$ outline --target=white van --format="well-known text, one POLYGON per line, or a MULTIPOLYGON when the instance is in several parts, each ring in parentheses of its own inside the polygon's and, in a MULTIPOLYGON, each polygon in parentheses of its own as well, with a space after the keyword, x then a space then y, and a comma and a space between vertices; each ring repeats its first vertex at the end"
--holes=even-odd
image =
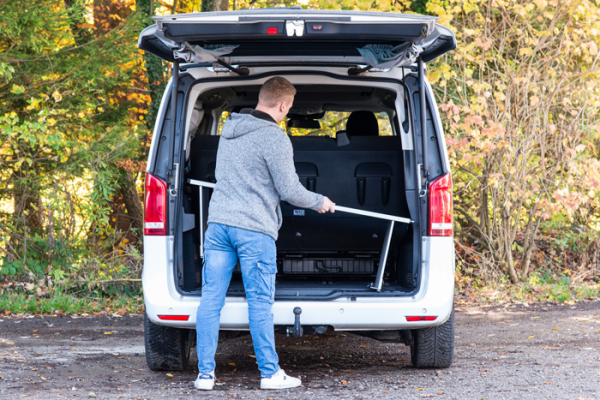
MULTIPOLYGON (((425 75, 425 63, 457 47, 453 32, 437 24, 435 17, 374 12, 305 10, 288 8, 173 15, 153 18, 156 23, 141 32, 139 47, 172 63, 172 76, 160 106, 149 155, 145 187, 144 254, 143 287, 146 310, 145 335, 147 361, 151 370, 176 370, 186 368, 195 337, 196 310, 201 299, 202 245, 214 176, 220 129, 228 114, 256 105, 260 86, 273 75, 283 76, 296 86, 297 95, 284 127, 294 147, 294 160, 300 181, 309 189, 324 194, 338 204, 335 214, 323 215, 282 203, 283 224, 276 244, 278 272, 273 310, 275 328, 293 335, 345 331, 410 345, 414 367, 448 368, 452 363, 454 342, 453 296, 454 284, 454 258, 451 174, 442 127, 435 99, 425 75)), ((238 332, 248 330, 248 314, 241 274, 236 268, 222 309, 221 330, 238 332)))

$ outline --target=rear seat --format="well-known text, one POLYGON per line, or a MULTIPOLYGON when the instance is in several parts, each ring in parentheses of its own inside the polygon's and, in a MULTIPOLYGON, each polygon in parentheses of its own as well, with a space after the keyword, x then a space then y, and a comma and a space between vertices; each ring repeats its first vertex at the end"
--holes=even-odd
MULTIPOLYGON (((405 197, 402 152, 399 137, 383 137, 354 136, 348 146, 338 147, 335 140, 327 137, 292 137, 291 141, 294 148, 294 160, 301 183, 309 190, 324 194, 339 205, 399 216, 409 216, 405 197)), ((388 221, 381 220, 339 212, 321 215, 311 210, 302 210, 282 201, 282 212, 284 219, 277 244, 279 252, 332 251, 380 251, 388 221)), ((213 136, 198 136, 192 141, 190 178, 214 182, 214 168, 219 137, 213 136)), ((406 224, 396 224, 392 246, 400 240, 407 230, 406 224)))
MULTIPOLYGON (((403 164, 400 137, 352 136, 349 145, 338 147, 335 140, 327 137, 291 137, 294 150, 294 159, 302 183, 313 181, 317 192, 326 195, 337 204, 349 207, 399 216, 408 216, 408 209, 405 198, 403 164), (305 177, 301 175, 297 165, 314 164, 313 175, 305 177)), ((379 253, 388 223, 386 221, 339 212, 321 215, 311 210, 302 211, 286 203, 282 203, 282 211, 284 222, 280 231, 277 244, 279 252, 375 251, 379 253)), ((392 245, 399 242, 407 231, 407 224, 396 224, 392 245)))

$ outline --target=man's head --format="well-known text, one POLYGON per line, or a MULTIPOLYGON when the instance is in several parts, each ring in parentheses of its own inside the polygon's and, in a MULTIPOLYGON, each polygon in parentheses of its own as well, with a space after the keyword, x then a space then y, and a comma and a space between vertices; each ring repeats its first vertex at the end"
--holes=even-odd
POLYGON ((264 83, 259 93, 259 101, 256 109, 267 113, 273 117, 277 123, 281 122, 287 114, 292 106, 296 90, 292 84, 287 79, 277 76, 272 78, 271 78, 264 83))

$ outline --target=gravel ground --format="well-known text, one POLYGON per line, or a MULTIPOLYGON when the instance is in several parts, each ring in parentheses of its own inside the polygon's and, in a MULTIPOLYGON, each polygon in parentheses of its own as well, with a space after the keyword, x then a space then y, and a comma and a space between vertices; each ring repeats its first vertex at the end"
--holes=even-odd
POLYGON ((411 367, 409 347, 399 344, 389 344, 342 332, 298 338, 277 335, 277 344, 282 366, 291 375, 303 378, 303 387, 285 391, 262 391, 258 389, 259 377, 249 336, 227 340, 220 345, 217 356, 217 385, 213 392, 199 392, 192 388, 196 373, 193 369, 184 372, 162 373, 148 371, 145 361, 143 339, 143 320, 141 316, 107 317, 43 317, 21 318, 0 317, 0 399, 90 399, 154 399, 158 398, 179 399, 197 398, 214 399, 370 399, 417 399, 428 398, 451 399, 600 399, 600 302, 575 305, 545 305, 494 307, 461 306, 456 308, 456 347, 452 368, 420 370, 411 367))

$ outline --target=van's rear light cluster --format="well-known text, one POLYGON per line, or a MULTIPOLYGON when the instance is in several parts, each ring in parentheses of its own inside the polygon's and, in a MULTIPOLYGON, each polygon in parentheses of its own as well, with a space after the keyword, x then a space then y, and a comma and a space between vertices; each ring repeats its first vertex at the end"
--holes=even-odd
POLYGON ((426 321, 433 321, 437 319, 437 316, 406 316, 406 320, 409 322, 426 321))
POLYGON ((176 321, 188 321, 189 319, 189 315, 158 315, 159 320, 176 321))
POLYGON ((453 191, 451 175, 449 173, 430 183, 429 194, 429 236, 453 236, 453 191))
POLYGON ((167 183, 156 177, 150 174, 147 174, 145 184, 144 235, 165 235, 167 222, 166 220, 167 214, 167 183))

